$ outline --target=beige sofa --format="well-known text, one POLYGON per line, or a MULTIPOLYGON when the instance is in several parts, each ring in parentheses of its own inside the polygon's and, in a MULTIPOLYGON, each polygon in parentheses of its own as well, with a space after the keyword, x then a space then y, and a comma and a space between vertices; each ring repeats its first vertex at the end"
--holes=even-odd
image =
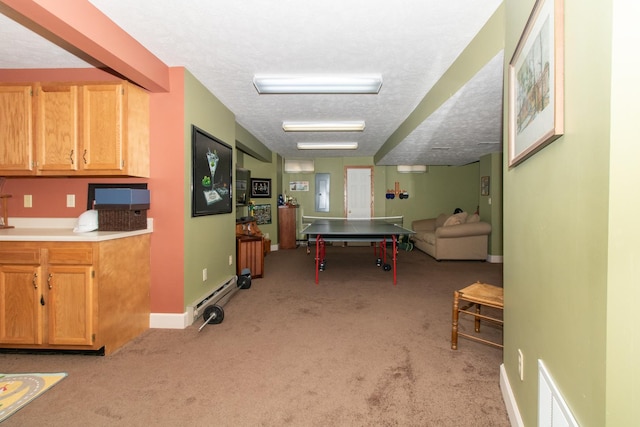
POLYGON ((469 215, 465 212, 450 215, 442 214, 435 218, 412 221, 412 229, 416 232, 412 237, 413 245, 437 260, 486 260, 488 249, 488 236, 491 231, 491 224, 481 221, 477 214, 469 215))

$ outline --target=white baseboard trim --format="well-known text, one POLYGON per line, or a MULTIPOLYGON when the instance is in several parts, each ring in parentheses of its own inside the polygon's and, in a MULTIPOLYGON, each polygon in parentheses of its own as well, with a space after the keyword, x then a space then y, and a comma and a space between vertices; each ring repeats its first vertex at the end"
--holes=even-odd
POLYGON ((487 262, 492 263, 503 263, 503 256, 499 255, 488 255, 487 258, 487 262))
POLYGON ((517 427, 524 427, 525 425, 522 419, 515 400, 506 371, 504 364, 500 364, 500 386, 502 393, 503 398, 509 418, 511 425, 517 427))
POLYGON ((183 313, 151 313, 150 318, 150 328, 167 329, 184 329, 189 326, 187 316, 187 312, 183 313))

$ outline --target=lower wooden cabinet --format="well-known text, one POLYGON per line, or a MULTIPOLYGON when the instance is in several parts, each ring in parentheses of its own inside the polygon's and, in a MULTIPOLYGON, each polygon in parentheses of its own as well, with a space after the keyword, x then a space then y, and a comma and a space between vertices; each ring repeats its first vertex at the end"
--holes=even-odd
POLYGON ((260 278, 263 277, 264 271, 264 253, 263 236, 241 236, 237 238, 237 273, 239 276, 244 268, 249 268, 252 277, 260 278))
POLYGON ((150 311, 149 296, 150 279, 149 234, 97 242, 0 242, 0 348, 93 350, 100 353, 109 354, 148 328, 150 311))

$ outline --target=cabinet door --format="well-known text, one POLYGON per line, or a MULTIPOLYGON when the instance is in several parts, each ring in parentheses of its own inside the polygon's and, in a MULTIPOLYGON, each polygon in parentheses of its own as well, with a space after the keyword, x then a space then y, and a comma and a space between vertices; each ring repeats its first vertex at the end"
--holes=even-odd
POLYGON ((69 85, 43 85, 37 89, 37 97, 38 113, 36 121, 38 172, 53 172, 57 171, 68 172, 78 170, 78 87, 69 85))
POLYGON ((30 175, 35 173, 33 158, 34 144, 33 140, 32 85, 23 85, 21 86, 0 86, 0 175, 30 175))
POLYGON ((93 343, 94 336, 93 313, 93 286, 91 276, 92 266, 81 266, 49 265, 46 287, 48 291, 48 295, 46 303, 48 308, 48 343, 59 345, 89 345, 93 343))
POLYGON ((9 344, 42 344, 42 291, 40 283, 40 267, 27 265, 0 265, 0 343, 9 344))
POLYGON ((248 268, 251 272, 251 276, 258 278, 263 277, 264 264, 263 237, 241 237, 237 239, 237 273, 239 276, 244 268, 248 268))
POLYGON ((82 150, 80 160, 85 171, 93 173, 121 173, 124 167, 123 150, 123 94, 124 88, 122 84, 87 85, 82 87, 82 125, 83 129, 82 150))

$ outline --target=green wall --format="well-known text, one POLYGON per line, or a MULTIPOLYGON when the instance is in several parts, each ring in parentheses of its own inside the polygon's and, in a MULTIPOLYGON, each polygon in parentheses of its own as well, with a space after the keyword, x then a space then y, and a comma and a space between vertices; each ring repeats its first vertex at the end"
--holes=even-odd
MULTIPOLYGON (((525 426, 537 425, 537 359, 543 360, 580 425, 585 426, 606 426, 605 390, 608 323, 607 319, 608 263, 608 229, 610 132, 611 42, 611 0, 565 0, 565 55, 564 98, 565 135, 511 170, 504 162, 504 284, 505 300, 504 365, 525 426), (524 353, 524 382, 518 378, 517 349, 524 353)), ((505 61, 511 57, 534 4, 534 0, 506 0, 506 30, 505 61)), ((632 425, 630 422, 610 425, 632 425)))
POLYGON ((184 157, 185 167, 183 204, 185 221, 184 225, 174 224, 178 227, 184 226, 185 251, 184 298, 185 307, 216 288, 222 283, 235 275, 235 217, 233 213, 191 218, 191 183, 192 177, 191 124, 195 125, 231 146, 235 147, 235 116, 191 74, 185 69, 184 157), (202 281, 202 271, 206 267, 208 271, 208 280, 202 281), (229 266, 228 257, 232 255, 233 263, 229 266))
POLYGON ((314 173, 300 174, 283 174, 283 183, 286 190, 290 181, 309 181, 309 192, 286 191, 287 195, 297 198, 301 215, 341 217, 345 216, 344 203, 345 168, 349 166, 372 166, 374 179, 374 216, 404 216, 404 225, 410 229, 412 220, 435 217, 441 213, 452 213, 457 206, 469 212, 475 212, 479 202, 479 162, 460 167, 446 166, 431 166, 426 174, 408 174, 398 173, 395 166, 373 166, 373 158, 316 158, 314 173), (315 212, 315 173, 330 173, 331 178, 330 212, 326 213, 315 212), (394 190, 396 180, 401 190, 408 191, 409 199, 386 199, 386 190, 394 190))

